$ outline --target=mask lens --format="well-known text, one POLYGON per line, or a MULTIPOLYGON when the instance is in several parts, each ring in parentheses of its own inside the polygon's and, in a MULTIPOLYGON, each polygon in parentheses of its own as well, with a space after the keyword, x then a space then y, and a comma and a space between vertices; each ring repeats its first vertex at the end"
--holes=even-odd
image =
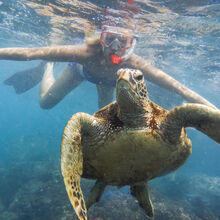
POLYGON ((133 39, 132 37, 123 35, 124 34, 119 34, 108 32, 102 32, 101 37, 101 42, 103 45, 108 47, 112 45, 112 44, 117 38, 117 42, 121 43, 120 44, 120 48, 123 49, 127 49, 131 47, 133 39))
POLYGON ((110 46, 115 39, 116 39, 116 35, 114 34, 112 34, 106 33, 105 38, 105 42, 107 46, 110 46))
POLYGON ((120 41, 121 47, 122 49, 126 49, 131 47, 132 38, 128 36, 126 36, 120 35, 122 36, 118 36, 118 40, 120 41))

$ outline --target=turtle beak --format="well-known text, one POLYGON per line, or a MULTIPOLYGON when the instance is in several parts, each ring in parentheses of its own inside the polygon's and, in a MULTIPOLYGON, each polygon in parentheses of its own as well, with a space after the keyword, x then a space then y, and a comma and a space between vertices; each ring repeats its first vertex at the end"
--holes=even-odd
POLYGON ((118 98, 120 96, 122 100, 122 97, 124 97, 125 101, 129 99, 133 99, 136 95, 136 88, 137 86, 135 82, 133 83, 131 79, 131 73, 129 69, 121 69, 117 72, 118 78, 116 88, 116 97, 118 98))
POLYGON ((122 80, 129 82, 130 71, 129 70, 121 69, 117 72, 118 79, 119 80, 117 81, 122 80))
POLYGON ((130 69, 121 69, 119 70, 118 70, 117 74, 118 78, 117 83, 119 83, 119 81, 123 81, 127 83, 125 84, 127 84, 135 91, 136 91, 136 87, 137 87, 136 83, 133 78, 132 78, 130 69))

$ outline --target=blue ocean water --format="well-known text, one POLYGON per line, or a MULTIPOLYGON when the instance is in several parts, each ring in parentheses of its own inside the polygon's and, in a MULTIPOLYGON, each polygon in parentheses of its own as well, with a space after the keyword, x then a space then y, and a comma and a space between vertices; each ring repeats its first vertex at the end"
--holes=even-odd
MULTIPOLYGON (((93 113, 98 110, 96 89, 95 85, 85 81, 53 108, 49 110, 42 110, 39 105, 39 85, 24 94, 17 95, 12 88, 3 84, 4 80, 17 71, 28 69, 38 65, 40 61, 28 61, 24 62, 12 61, 0 61, 0 104, 1 108, 0 125, 1 136, 0 145, 0 219, 6 220, 43 219, 71 219, 75 217, 66 195, 59 170, 60 156, 60 145, 63 129, 72 114, 79 112, 93 113)), ((143 10, 138 20, 140 35, 135 52, 145 58, 151 63, 164 71, 220 108, 220 0, 198 0, 190 1, 158 0, 152 1, 145 0, 137 2, 143 10)), ((220 219, 219 205, 220 199, 220 168, 219 164, 220 148, 218 144, 195 129, 187 129, 188 134, 192 141, 193 147, 193 153, 185 164, 174 173, 157 179, 150 182, 152 197, 155 208, 155 219, 220 219)), ((0 5, 0 47, 24 47, 45 46, 50 44, 50 34, 52 27, 52 23, 57 25, 54 31, 57 44, 75 44, 84 39, 83 30, 85 24, 74 18, 78 18, 92 21, 97 25, 99 21, 101 8, 106 6, 115 7, 115 1, 77 1, 61 0, 51 1, 1 0, 0 5), (71 24, 72 31, 68 30, 71 24)), ((92 219, 146 219, 146 217, 130 195, 127 186, 120 189, 108 187, 100 202, 88 212, 92 219)), ((185 102, 182 98, 147 82, 151 99, 163 107, 169 109, 185 102)), ((88 192, 93 182, 84 182, 83 191, 88 192)), ((62 69, 65 63, 55 65, 55 70, 57 75, 62 69)))

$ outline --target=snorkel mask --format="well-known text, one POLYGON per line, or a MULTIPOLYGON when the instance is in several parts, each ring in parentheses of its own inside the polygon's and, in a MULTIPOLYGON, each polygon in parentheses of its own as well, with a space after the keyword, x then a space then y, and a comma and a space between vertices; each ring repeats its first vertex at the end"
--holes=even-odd
POLYGON ((123 61, 127 60, 132 54, 135 46, 137 37, 135 17, 137 16, 141 9, 133 3, 133 0, 117 0, 118 6, 119 6, 119 10, 108 8, 106 8, 105 13, 105 20, 102 24, 101 29, 100 43, 101 43, 104 54, 107 60, 114 64, 118 64, 123 61))
POLYGON ((136 44, 136 37, 133 32, 132 30, 126 29, 121 27, 109 26, 103 26, 102 29, 100 40, 103 50, 106 56, 108 57, 110 56, 111 63, 116 64, 118 64, 123 61, 128 59, 131 55, 133 52, 134 48, 136 44))

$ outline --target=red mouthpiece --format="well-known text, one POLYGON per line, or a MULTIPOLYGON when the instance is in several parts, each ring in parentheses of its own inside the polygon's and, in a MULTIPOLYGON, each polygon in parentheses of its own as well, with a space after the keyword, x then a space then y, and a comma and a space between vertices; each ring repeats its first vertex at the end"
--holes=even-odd
POLYGON ((124 58, 122 57, 120 57, 116 55, 111 55, 111 62, 114 64, 118 64, 122 61, 123 61, 124 58))

